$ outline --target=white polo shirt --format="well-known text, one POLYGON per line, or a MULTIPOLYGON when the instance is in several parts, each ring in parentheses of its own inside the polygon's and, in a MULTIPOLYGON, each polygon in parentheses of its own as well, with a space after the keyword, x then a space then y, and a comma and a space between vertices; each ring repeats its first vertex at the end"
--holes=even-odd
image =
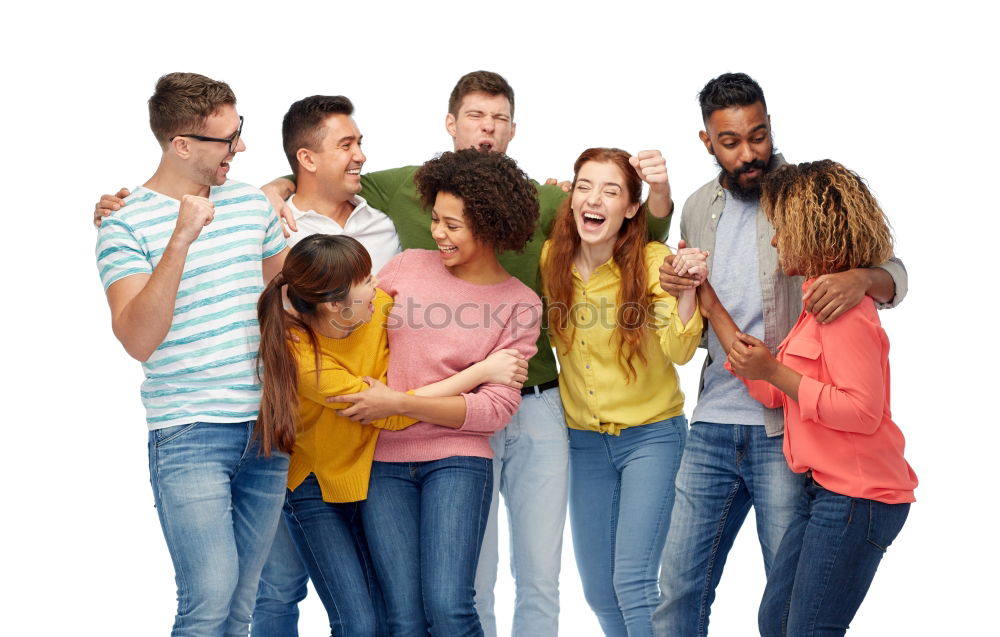
POLYGON ((302 239, 313 234, 345 235, 355 238, 366 248, 372 259, 372 271, 376 273, 402 249, 393 222, 384 213, 368 205, 364 198, 356 195, 351 199, 354 207, 343 228, 335 220, 311 210, 302 211, 295 206, 294 194, 286 201, 296 220, 298 231, 292 233, 288 239, 288 243, 293 246, 302 239))

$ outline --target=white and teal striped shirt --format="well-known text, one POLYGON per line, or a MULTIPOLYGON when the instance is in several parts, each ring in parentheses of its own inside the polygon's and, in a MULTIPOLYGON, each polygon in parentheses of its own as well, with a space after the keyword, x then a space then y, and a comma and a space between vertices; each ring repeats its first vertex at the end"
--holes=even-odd
MULTIPOLYGON (((142 367, 146 378, 140 390, 150 430, 195 422, 239 422, 257 419, 261 389, 256 377, 256 358, 260 337, 255 305, 263 288, 261 260, 278 254, 286 246, 278 219, 264 195, 256 187, 228 180, 224 185, 211 188, 209 199, 216 205, 214 218, 189 249, 174 307, 173 320, 168 335, 142 367)), ((127 206, 103 220, 98 235, 96 250, 98 268, 105 290, 113 283, 132 274, 152 274, 173 232, 181 202, 140 186, 126 200, 127 206)))

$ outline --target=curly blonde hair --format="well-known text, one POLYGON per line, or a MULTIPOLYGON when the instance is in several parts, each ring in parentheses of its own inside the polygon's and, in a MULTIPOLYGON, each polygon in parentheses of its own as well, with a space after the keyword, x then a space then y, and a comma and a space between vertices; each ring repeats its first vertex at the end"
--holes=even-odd
POLYGON ((777 233, 777 245, 782 265, 786 269, 793 268, 807 278, 854 268, 867 267, 884 263, 892 256, 893 242, 890 227, 886 216, 860 176, 834 161, 823 160, 795 165, 785 165, 767 174, 762 183, 761 206, 777 233))

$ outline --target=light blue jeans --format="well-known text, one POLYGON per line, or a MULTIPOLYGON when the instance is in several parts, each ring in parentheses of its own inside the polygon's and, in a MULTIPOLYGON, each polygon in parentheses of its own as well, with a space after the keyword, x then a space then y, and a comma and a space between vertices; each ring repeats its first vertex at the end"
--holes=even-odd
POLYGON ((287 478, 288 456, 278 451, 269 458, 262 457, 252 435, 254 422, 239 423, 194 423, 150 431, 148 444, 150 477, 156 507, 175 571, 178 606, 172 633, 173 637, 246 636, 261 571, 271 545, 282 507, 287 478))
POLYGON ((491 437, 494 476, 492 503, 476 577, 476 606, 486 637, 496 637, 497 632, 494 611, 494 590, 498 566, 498 493, 502 495, 507 508, 510 544, 510 568, 515 581, 516 591, 512 633, 513 637, 555 636, 558 630, 559 598, 558 586, 567 501, 568 453, 567 432, 558 387, 538 393, 524 395, 520 406, 510 423, 491 437))
POLYGON ((763 426, 739 425, 698 422, 691 426, 676 483, 676 498, 660 574, 661 601, 653 616, 654 629, 660 637, 707 636, 710 610, 728 553, 752 505, 755 510, 758 537, 763 555, 765 574, 769 573, 782 538, 794 518, 804 487, 804 477, 789 470, 782 451, 783 437, 767 437, 763 426))
POLYGON ((650 637, 652 633, 651 617, 659 598, 657 577, 674 501, 674 481, 681 459, 687 428, 686 418, 681 415, 673 418, 623 430, 618 436, 589 431, 570 430, 570 516, 575 554, 586 600, 596 614, 605 635, 612 637, 650 637))

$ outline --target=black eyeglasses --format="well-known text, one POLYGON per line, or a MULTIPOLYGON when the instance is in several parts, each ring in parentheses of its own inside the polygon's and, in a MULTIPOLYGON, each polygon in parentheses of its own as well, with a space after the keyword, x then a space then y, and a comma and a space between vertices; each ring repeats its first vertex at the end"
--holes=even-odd
POLYGON ((235 153, 240 139, 244 120, 243 116, 239 116, 240 125, 237 131, 231 136, 227 138, 217 138, 194 134, 179 134, 172 137, 170 141, 177 137, 189 137, 200 141, 204 141, 224 143, 228 144, 230 153, 235 153))

